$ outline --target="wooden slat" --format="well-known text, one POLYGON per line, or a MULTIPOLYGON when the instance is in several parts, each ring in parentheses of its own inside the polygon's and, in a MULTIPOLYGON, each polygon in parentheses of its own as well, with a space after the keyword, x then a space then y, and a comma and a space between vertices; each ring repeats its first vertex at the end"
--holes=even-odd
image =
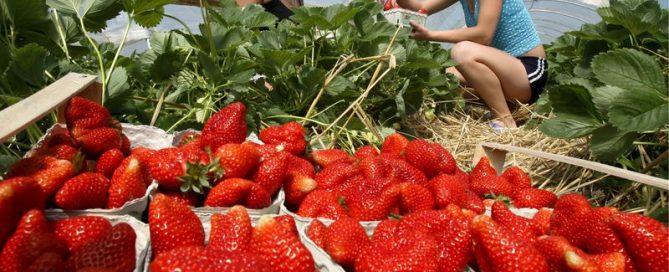
POLYGON ((492 164, 499 173, 504 163, 506 153, 509 152, 519 153, 531 156, 563 163, 585 168, 613 176, 659 188, 665 190, 669 190, 669 180, 651 176, 600 163, 567 156, 554 154, 520 147, 495 143, 480 143, 492 164))
POLYGON ((96 76, 75 73, 70 73, 29 97, 5 109, 0 112, 0 141, 3 142, 12 137, 60 106, 64 105, 70 98, 81 93, 88 98, 100 101, 100 94, 98 86, 93 86, 96 80, 96 76))

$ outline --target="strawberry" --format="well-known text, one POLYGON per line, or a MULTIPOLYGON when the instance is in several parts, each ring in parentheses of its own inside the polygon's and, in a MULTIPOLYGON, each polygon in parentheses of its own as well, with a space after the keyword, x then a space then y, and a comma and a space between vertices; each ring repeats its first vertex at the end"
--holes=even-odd
POLYGON ((513 193, 512 200, 515 207, 522 208, 532 208, 539 209, 543 207, 553 207, 557 200, 557 196, 552 192, 546 190, 534 188, 527 188, 525 189, 518 189, 513 193))
POLYGON ((400 196, 399 200, 400 202, 400 207, 402 214, 406 214, 418 211, 425 210, 431 210, 434 206, 434 198, 431 192, 426 188, 420 185, 411 183, 401 183, 394 186, 399 186, 400 196))
POLYGON ((521 238, 529 242, 534 242, 538 236, 543 235, 540 227, 534 224, 532 220, 519 216, 511 212, 507 206, 502 201, 495 201, 491 209, 491 216, 494 221, 500 225, 505 227, 520 238, 521 238))
POLYGON ((67 130, 53 130, 49 135, 44 141, 44 146, 50 147, 60 145, 68 145, 74 147, 76 147, 74 140, 71 136, 69 131, 67 130))
POLYGON ((64 182, 74 175, 75 169, 74 165, 70 162, 66 160, 60 160, 50 156, 41 157, 37 156, 19 160, 12 165, 6 175, 6 178, 18 177, 21 176, 32 177, 40 186, 46 198, 50 198, 61 187, 64 182))
POLYGON ((239 204, 252 209, 259 209, 268 207, 271 203, 271 196, 264 187, 251 181, 239 178, 234 178, 230 179, 225 179, 214 186, 205 199, 204 206, 213 207, 230 207, 239 204))
POLYGON ((260 156, 256 149, 250 144, 245 143, 241 144, 226 144, 219 147, 214 154, 215 157, 219 158, 220 166, 223 170, 224 177, 227 179, 234 178, 244 178, 259 162, 260 156))
POLYGON ((74 264, 75 268, 80 269, 88 267, 92 267, 113 269, 117 271, 133 271, 135 267, 136 261, 135 243, 136 235, 132 227, 126 223, 118 223, 109 230, 105 235, 94 241, 82 246, 80 250, 73 251, 71 259, 74 264))
POLYGON ((347 163, 336 163, 324 168, 324 169, 316 174, 314 178, 317 184, 317 188, 332 191, 336 190, 340 186, 344 184, 348 181, 353 177, 360 174, 358 167, 347 163))
POLYGON ((387 179, 392 178, 393 172, 391 168, 387 165, 385 160, 377 156, 372 156, 361 159, 358 164, 360 171, 366 179, 374 180, 383 179, 387 179))
POLYGON ((78 149, 70 145, 62 144, 55 145, 49 146, 38 151, 35 156, 52 156, 58 159, 64 160, 68 160, 74 164, 81 159, 81 155, 78 149))
POLYGON ((27 269, 27 271, 39 271, 62 272, 67 272, 67 265, 61 254, 52 252, 44 252, 34 260, 27 269))
POLYGON ((32 209, 36 209, 40 210, 44 208, 45 204, 45 199, 42 190, 34 179, 27 177, 17 177, 0 181, 0 223, 0 244, 2 246, 7 238, 15 228, 24 212, 32 209))
POLYGON ((538 210, 538 211, 534 216, 532 220, 534 225, 537 226, 540 231, 541 235, 547 234, 550 228, 550 222, 553 211, 552 209, 548 208, 542 208, 538 210))
POLYGON ((217 150, 221 145, 233 143, 238 144, 244 141, 247 133, 246 114, 246 106, 240 102, 235 102, 221 109, 207 120, 200 135, 203 147, 208 147, 212 150, 217 150))
POLYGON ((469 175, 469 179, 472 184, 475 181, 488 180, 494 178, 498 176, 496 170, 491 166, 488 157, 481 157, 479 161, 473 169, 469 175))
POLYGON ((181 187, 182 181, 178 178, 186 174, 183 165, 183 152, 177 148, 166 148, 155 151, 151 151, 147 149, 142 149, 138 148, 133 150, 132 154, 138 153, 144 155, 139 155, 136 157, 142 161, 148 162, 147 166, 150 172, 151 177, 163 188, 173 190, 177 190, 181 187))
POLYGON ((245 208, 241 206, 234 206, 229 210, 227 214, 215 214, 211 216, 211 232, 207 249, 213 249, 226 252, 242 252, 248 250, 252 235, 253 230, 249 216, 245 208))
POLYGON ((193 207, 198 207, 200 203, 200 200, 197 193, 191 192, 184 193, 180 191, 170 190, 164 190, 166 189, 159 188, 159 192, 172 199, 185 205, 193 207))
POLYGON ((276 272, 290 271, 301 272, 299 271, 311 272, 315 270, 314 261, 311 254, 301 242, 298 236, 296 236, 270 216, 262 216, 253 232, 250 249, 256 254, 267 262, 276 272))
POLYGON ((96 128, 85 132, 79 137, 75 139, 81 148, 83 153, 89 156, 93 157, 97 157, 101 154, 108 150, 113 149, 120 149, 122 144, 121 133, 117 129, 106 127, 102 127, 100 128, 96 128))
POLYGON ((483 201, 477 194, 472 191, 466 188, 465 193, 464 201, 462 204, 462 208, 468 209, 477 214, 481 214, 484 213, 485 209, 483 201))
POLYGON ((121 164, 115 171, 112 177, 109 189, 109 195, 107 203, 107 208, 118 208, 123 206, 127 202, 144 196, 146 191, 146 180, 149 179, 147 170, 141 162, 137 158, 130 156, 124 160, 121 164))
POLYGON ((399 230, 401 223, 400 219, 393 218, 387 219, 380 221, 376 228, 375 228, 372 236, 370 240, 374 243, 376 243, 379 241, 386 241, 392 238, 395 234, 399 230))
POLYGON ((467 216, 456 206, 451 204, 447 206, 444 212, 449 219, 448 227, 434 234, 437 242, 438 253, 438 263, 439 271, 463 271, 473 257, 472 246, 472 238, 469 226, 471 219, 467 216))
POLYGON ((438 208, 444 208, 450 204, 454 204, 462 206, 464 202, 465 198, 465 192, 467 189, 466 183, 459 180, 456 176, 446 175, 442 174, 437 176, 433 178, 429 181, 428 188, 435 198, 435 203, 438 208))
POLYGON ((588 257, 589 260, 597 264, 603 271, 612 272, 622 272, 626 271, 626 264, 625 261, 626 257, 622 253, 618 252, 614 252, 612 253, 606 253, 590 255, 588 257))
POLYGON ((204 246, 204 230, 201 222, 190 208, 163 195, 158 193, 153 198, 149 205, 149 212, 148 217, 152 250, 155 256, 172 249, 183 246, 204 246))
POLYGON ((532 181, 529 175, 524 171, 520 168, 516 166, 513 166, 506 169, 501 176, 507 180, 507 181, 513 185, 516 190, 524 189, 528 189, 532 187, 532 181))
POLYGON ((504 196, 509 197, 513 196, 514 187, 503 178, 498 176, 491 176, 483 178, 476 178, 472 175, 470 178, 470 189, 477 194, 482 197, 490 194, 496 196, 504 196))
POLYGON ((369 157, 375 157, 379 155, 379 151, 373 146, 369 145, 366 145, 356 150, 354 154, 354 157, 358 159, 363 159, 369 157))
POLYGON ((589 202, 586 198, 579 194, 573 193, 562 195, 557 201, 551 218, 549 234, 553 235, 557 235, 565 237, 571 244, 581 248, 585 248, 585 243, 591 235, 588 231, 588 227, 592 212, 589 202))
POLYGON ((608 209, 591 209, 590 214, 585 216, 586 222, 584 227, 584 232, 588 234, 588 238, 586 238, 585 243, 588 252, 593 254, 617 252, 622 253, 628 270, 633 270, 634 268, 633 262, 625 248, 623 243, 619 237, 607 223, 613 215, 619 212, 615 209, 612 210, 608 209))
POLYGON ((107 194, 110 187, 110 181, 103 175, 99 173, 85 172, 66 181, 58 191, 55 196, 55 202, 58 207, 67 210, 85 209, 100 208, 104 208, 107 202, 107 194))
POLYGON ((297 214, 304 217, 320 218, 324 218, 336 220, 346 216, 346 211, 340 204, 337 198, 333 193, 322 190, 315 190, 307 195, 300 205, 297 214))
POLYGON ((404 156, 405 149, 409 143, 409 140, 401 134, 396 133, 386 137, 382 145, 380 153, 383 154, 387 154, 394 157, 399 158, 404 156))
POLYGON ((369 243, 369 239, 364 229, 357 220, 350 218, 342 218, 335 221, 329 226, 328 231, 329 234, 325 236, 325 250, 335 262, 345 267, 353 267, 355 259, 362 249, 366 247, 369 243))
POLYGON ((440 144, 427 141, 427 140, 420 139, 409 142, 405 149, 405 158, 407 162, 424 172, 429 177, 433 177, 441 173, 448 174, 453 174, 456 167, 455 161, 452 155, 444 148, 440 144))
POLYGON ((287 175, 289 176, 302 175, 310 177, 314 177, 315 173, 314 166, 308 161, 300 157, 295 156, 290 154, 289 159, 289 163, 287 169, 287 175))
POLYGON ((398 182, 408 182, 417 184, 427 186, 428 182, 428 178, 422 171, 403 160, 395 159, 386 159, 386 163, 392 170, 398 182))
MULTIPOLYGON (((399 214, 399 208, 400 196, 403 185, 398 184, 389 187, 379 194, 373 197, 362 198, 358 201, 347 203, 351 217, 362 221, 381 220, 387 218, 392 213, 399 214)), ((410 198, 406 198, 411 202, 410 198)))
MULTIPOLYGON (((110 126, 112 125, 112 120, 109 111, 101 105, 97 103, 81 97, 73 97, 66 106, 65 117, 68 127, 72 133, 73 128, 78 127, 89 129, 110 126)), ((74 138, 78 138, 77 134, 73 133, 74 138)))
MULTIPOLYGON (((180 190, 183 192, 193 191, 196 193, 202 194, 205 188, 211 187, 209 181, 214 177, 218 177, 219 164, 215 161, 210 161, 207 153, 200 149, 185 147, 180 148, 168 148, 159 150, 155 152, 147 151, 143 151, 143 156, 152 155, 147 159, 140 159, 148 162, 147 166, 153 179, 163 188, 169 190, 180 190)), ((136 148, 133 153, 138 150, 136 148)))
POLYGON ((256 150, 259 155, 260 153, 260 161, 263 161, 279 152, 284 152, 285 150, 285 146, 280 144, 260 144, 253 142, 248 141, 244 143, 246 143, 253 146, 256 150))
POLYGON ((200 133, 196 131, 190 130, 185 132, 179 140, 178 144, 177 145, 178 147, 182 147, 188 145, 193 145, 198 146, 201 144, 200 133))
POLYGON ((633 263, 635 268, 639 271, 662 271, 669 267, 669 235, 669 228, 656 220, 639 214, 634 214, 618 213, 611 216, 609 225, 622 241, 627 252, 633 263))
POLYGON ((297 225, 293 216, 287 214, 283 215, 275 216, 274 219, 282 225, 282 226, 290 231, 295 235, 299 237, 299 232, 297 228, 297 225))
POLYGON ((558 236, 542 236, 536 241, 535 246, 545 257, 552 269, 558 271, 590 271, 594 272, 599 271, 604 271, 591 257, 578 248, 570 244, 564 237, 558 236))
POLYGON ((318 247, 325 250, 326 244, 325 244, 328 228, 328 227, 323 224, 319 219, 313 219, 307 229, 306 233, 307 237, 313 241, 318 247))
POLYGON ((271 144, 279 144, 284 145, 284 149, 285 151, 294 155, 299 155, 304 154, 307 144, 305 138, 306 135, 305 130, 299 123, 292 121, 279 126, 274 126, 268 127, 260 131, 259 137, 264 143, 271 144))
POLYGON ((56 221, 52 225, 54 232, 58 238, 66 242, 69 251, 73 252, 77 251, 84 246, 99 239, 108 233, 112 227, 111 223, 105 218, 94 216, 79 216, 77 217, 72 217, 56 221))
POLYGON ((281 187, 286 178, 288 165, 290 161, 289 153, 281 152, 268 158, 267 160, 262 161, 251 175, 253 181, 265 188, 270 195, 274 195, 281 187))
POLYGON ((528 243, 517 237, 509 230, 494 222, 490 217, 483 215, 479 215, 474 218, 471 225, 474 243, 474 249, 477 262, 479 264, 481 271, 498 271, 502 272, 507 271, 549 271, 548 265, 544 257, 528 243))
POLYGON ((285 201, 287 206, 297 207, 309 193, 316 189, 317 185, 316 181, 312 178, 308 176, 300 175, 294 175, 287 179, 284 184, 283 187, 285 194, 285 201))
POLYGON ((126 134, 121 133, 121 146, 120 150, 122 151, 124 155, 129 155, 132 149, 132 145, 129 138, 125 135, 126 134))
POLYGON ((125 157, 123 153, 120 149, 110 149, 102 154, 97 161, 96 168, 96 172, 100 173, 107 177, 107 178, 111 178, 114 172, 118 167, 124 159, 125 157))
POLYGON ((216 250, 210 250, 200 246, 183 246, 163 253, 157 256, 150 264, 149 270, 154 272, 183 271, 218 271, 241 272, 251 271, 264 272, 268 272, 272 271, 268 264, 260 258, 253 255, 242 253, 221 252, 216 250))
POLYGON ((437 243, 433 237, 427 233, 406 228, 399 228, 394 233, 383 232, 389 235, 386 237, 377 236, 372 239, 370 244, 362 250, 355 260, 355 271, 359 272, 376 271, 438 271, 437 260, 437 243))
POLYGON ((138 147, 131 150, 130 155, 133 155, 138 158, 141 162, 148 166, 150 165, 150 161, 156 156, 157 151, 155 150, 143 147, 138 147))
POLYGON ((312 161, 319 166, 323 168, 335 163, 340 162, 352 162, 353 160, 346 151, 339 149, 321 149, 319 150, 313 150, 311 154, 309 155, 312 161))
POLYGON ((23 215, 15 232, 7 241, 4 245, 0 254, 0 267, 4 271, 27 271, 29 267, 45 253, 52 253, 58 255, 62 261, 67 254, 67 249, 65 243, 57 238, 50 229, 43 212, 41 210, 33 209, 28 211, 23 215))

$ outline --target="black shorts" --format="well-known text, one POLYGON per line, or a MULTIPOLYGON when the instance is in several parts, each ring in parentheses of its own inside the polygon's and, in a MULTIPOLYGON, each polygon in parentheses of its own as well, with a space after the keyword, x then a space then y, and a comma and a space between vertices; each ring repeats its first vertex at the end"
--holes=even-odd
POLYGON ((547 82, 548 78, 548 63, 544 58, 536 57, 525 56, 517 57, 521 62, 525 68, 528 78, 530 84, 531 92, 531 97, 528 103, 531 104, 537 101, 545 86, 547 82))

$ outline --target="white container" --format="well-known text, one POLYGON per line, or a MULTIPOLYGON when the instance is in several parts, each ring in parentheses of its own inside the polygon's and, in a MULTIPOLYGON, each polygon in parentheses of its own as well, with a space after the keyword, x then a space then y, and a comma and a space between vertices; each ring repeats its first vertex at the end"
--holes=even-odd
POLYGON ((111 215, 89 214, 81 214, 75 215, 60 213, 54 213, 50 214, 46 214, 47 218, 52 221, 65 219, 71 217, 82 216, 86 215, 93 216, 97 216, 108 219, 113 226, 120 223, 127 223, 134 229, 136 236, 135 246, 136 256, 136 263, 134 271, 135 272, 149 271, 144 269, 147 265, 149 260, 147 257, 150 256, 150 247, 151 249, 149 226, 133 217, 125 215, 111 215))
MULTIPOLYGON (((280 207, 283 206, 284 199, 284 193, 281 189, 269 207, 261 209, 247 209, 249 216, 253 219, 259 219, 263 215, 279 215, 280 207)), ((195 213, 205 226, 209 226, 211 215, 216 214, 220 214, 227 213, 232 207, 192 207, 191 209, 195 213)), ((208 231, 210 230, 205 230, 208 237, 208 231)))
POLYGON ((390 23, 397 25, 410 26, 409 22, 414 21, 420 25, 425 25, 427 19, 427 15, 415 12, 409 10, 396 8, 397 9, 393 9, 386 11, 384 11, 383 14, 390 23))

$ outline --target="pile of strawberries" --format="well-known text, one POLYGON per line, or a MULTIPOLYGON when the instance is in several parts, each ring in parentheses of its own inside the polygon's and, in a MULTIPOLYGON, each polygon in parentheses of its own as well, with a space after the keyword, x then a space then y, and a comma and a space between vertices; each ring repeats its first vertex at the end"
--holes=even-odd
POLYGON ((126 223, 119 223, 113 226, 107 219, 99 217, 89 216, 74 217, 52 222, 47 221, 43 212, 37 209, 33 209, 26 212, 22 217, 17 228, 4 245, 0 254, 0 271, 6 272, 39 271, 133 271, 136 264, 135 246, 136 234, 132 227, 126 223))
POLYGON ((641 215, 620 212, 613 208, 592 208, 584 197, 578 194, 567 194, 558 199, 555 209, 541 208, 532 220, 516 215, 501 201, 492 201, 491 216, 480 215, 452 204, 440 210, 419 211, 398 219, 388 219, 381 221, 370 239, 358 221, 349 217, 336 220, 329 227, 317 220, 312 221, 307 230, 308 237, 329 254, 335 262, 340 264, 349 271, 451 271, 463 271, 468 265, 480 271, 536 271, 603 271, 612 272, 635 271, 666 271, 669 267, 669 228, 654 219, 641 215))
POLYGON ((306 178, 284 187, 286 194, 286 205, 300 216, 336 219, 348 216, 365 221, 382 220, 391 215, 403 215, 418 211, 444 208, 450 204, 455 204, 481 214, 484 210, 483 198, 490 196, 510 198, 516 207, 528 207, 532 208, 551 207, 557 198, 552 192, 532 187, 530 176, 518 167, 510 167, 500 176, 490 164, 487 158, 482 158, 473 170, 468 174, 458 168, 452 155, 440 144, 421 139, 411 141, 399 134, 393 134, 386 138, 379 153, 373 146, 362 147, 352 156, 340 149, 314 150, 309 156, 321 169, 311 180, 306 178))
POLYGON ((214 271, 305 272, 311 272, 315 270, 314 260, 311 254, 301 242, 294 220, 289 216, 272 217, 263 215, 254 228, 246 209, 242 206, 233 206, 227 214, 215 214, 211 216, 211 231, 206 246, 203 226, 198 218, 190 208, 183 203, 161 194, 157 194, 149 206, 149 220, 153 257, 150 266, 150 271, 214 271))
POLYGON ((39 149, 30 157, 22 159, 13 164, 4 178, 18 178, 31 181, 39 185, 44 196, 36 199, 44 199, 50 204, 66 210, 98 208, 120 208, 127 202, 144 196, 147 188, 151 181, 145 168, 137 159, 130 155, 130 142, 124 134, 118 121, 113 119, 108 110, 98 104, 80 97, 74 97, 68 103, 65 114, 67 125, 67 131, 50 135, 39 149))

